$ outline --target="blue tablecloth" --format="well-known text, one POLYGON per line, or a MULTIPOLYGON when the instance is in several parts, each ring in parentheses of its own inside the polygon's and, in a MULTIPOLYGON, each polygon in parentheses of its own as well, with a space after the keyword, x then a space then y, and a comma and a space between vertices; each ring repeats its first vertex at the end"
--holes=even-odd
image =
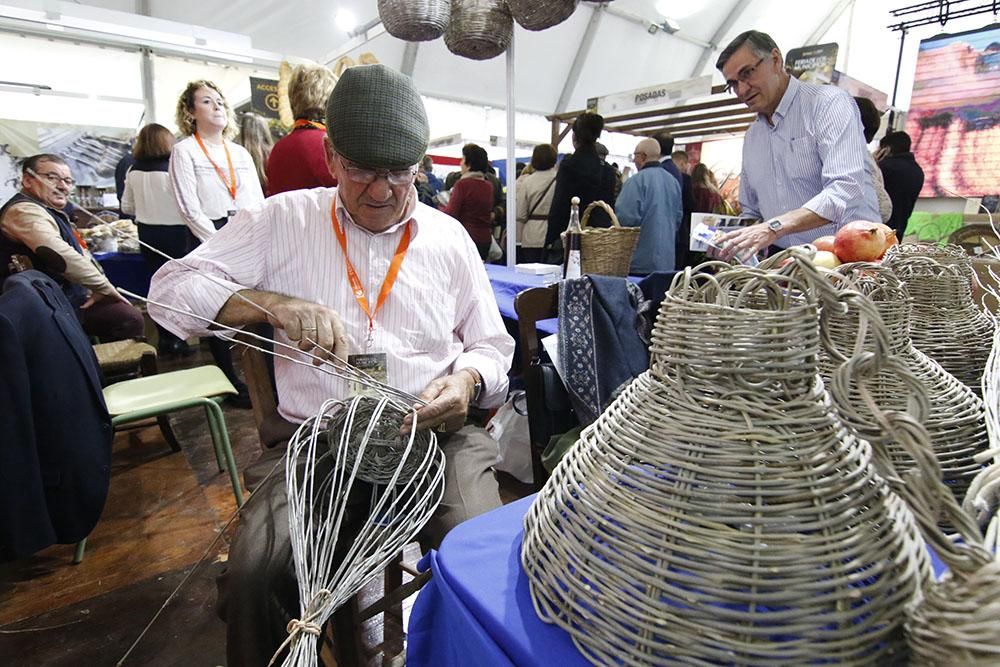
MULTIPOLYGON (((518 318, 514 305, 515 297, 522 291, 535 287, 543 287, 561 277, 561 274, 543 276, 516 272, 515 269, 500 265, 490 264, 484 264, 491 283, 501 315, 516 322, 518 318)), ((538 322, 537 329, 541 332, 552 334, 558 331, 558 318, 538 322)))
MULTIPOLYGON (((439 551, 432 551, 420 562, 421 569, 430 566, 435 574, 418 595, 411 613, 407 634, 407 665, 414 667, 516 666, 521 667, 583 667, 589 664, 576 649, 567 633, 557 626, 543 623, 537 618, 530 595, 528 580, 520 565, 520 554, 523 532, 523 518, 535 496, 530 496, 456 526, 444 540, 439 551)), ((933 569, 939 576, 945 568, 932 552, 933 569)))
POLYGON ((523 518, 534 498, 530 496, 466 522, 453 529, 444 540, 439 551, 431 551, 420 565, 432 567, 434 575, 418 596, 411 613, 407 633, 407 665, 414 667, 466 667, 470 665, 496 667, 510 665, 548 667, 584 667, 589 665, 572 643, 569 635, 557 626, 542 623, 535 614, 527 579, 519 565, 523 518))
POLYGON ((143 296, 147 296, 151 277, 147 263, 140 253, 94 253, 93 257, 99 262, 110 282, 115 286, 143 296))

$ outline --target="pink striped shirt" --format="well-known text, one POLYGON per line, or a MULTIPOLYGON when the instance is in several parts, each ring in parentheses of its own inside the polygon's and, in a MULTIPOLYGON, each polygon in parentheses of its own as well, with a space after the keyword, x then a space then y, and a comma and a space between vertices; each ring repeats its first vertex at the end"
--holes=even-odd
MULTIPOLYGON (((412 211, 413 233, 411 243, 391 293, 375 317, 374 337, 370 351, 387 352, 388 384, 417 395, 433 380, 468 366, 477 369, 484 383, 480 406, 493 407, 505 399, 514 344, 503 325, 489 281, 475 246, 458 221, 419 202, 412 211)), ((339 314, 347 330, 352 353, 364 351, 369 322, 349 287, 344 257, 333 230, 330 213, 333 201, 346 234, 348 252, 373 307, 404 227, 404 222, 376 235, 354 224, 333 188, 289 192, 269 198, 263 204, 241 210, 232 221, 182 261, 226 280, 233 290, 249 288, 283 294, 326 305, 339 314)), ((278 358, 274 360, 281 415, 297 423, 316 413, 325 399, 347 397, 348 389, 344 380, 278 358)), ((232 293, 176 262, 169 262, 154 275, 149 299, 184 308, 202 317, 214 318, 232 293)), ((150 304, 149 314, 163 326, 178 336, 209 335, 206 323, 150 304)), ((275 332, 278 340, 288 342, 282 331, 275 332)))

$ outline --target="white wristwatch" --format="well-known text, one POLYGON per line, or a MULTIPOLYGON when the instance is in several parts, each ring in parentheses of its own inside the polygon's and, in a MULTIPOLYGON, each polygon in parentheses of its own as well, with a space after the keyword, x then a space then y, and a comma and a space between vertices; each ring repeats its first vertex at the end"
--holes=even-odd
POLYGON ((780 219, 776 218, 769 220, 766 224, 768 229, 774 233, 776 239, 780 237, 780 231, 782 227, 782 223, 780 219))

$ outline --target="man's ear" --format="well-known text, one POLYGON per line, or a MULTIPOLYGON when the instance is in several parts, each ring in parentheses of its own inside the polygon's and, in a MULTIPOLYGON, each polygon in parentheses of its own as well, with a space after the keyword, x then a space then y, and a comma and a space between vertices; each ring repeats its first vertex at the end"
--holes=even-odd
POLYGON ((324 136, 325 160, 329 172, 335 177, 336 177, 334 166, 335 157, 334 156, 334 148, 328 134, 324 136))

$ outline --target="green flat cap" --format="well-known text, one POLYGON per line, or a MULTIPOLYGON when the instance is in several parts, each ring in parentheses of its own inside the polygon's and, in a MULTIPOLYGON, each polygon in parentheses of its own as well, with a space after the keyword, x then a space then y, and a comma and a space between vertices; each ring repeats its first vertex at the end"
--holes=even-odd
POLYGON ((352 67, 344 71, 333 90, 327 103, 326 120, 328 135, 338 153, 351 162, 364 167, 392 169, 401 169, 417 164, 426 151, 429 139, 429 125, 421 97, 410 78, 381 64, 352 67))

